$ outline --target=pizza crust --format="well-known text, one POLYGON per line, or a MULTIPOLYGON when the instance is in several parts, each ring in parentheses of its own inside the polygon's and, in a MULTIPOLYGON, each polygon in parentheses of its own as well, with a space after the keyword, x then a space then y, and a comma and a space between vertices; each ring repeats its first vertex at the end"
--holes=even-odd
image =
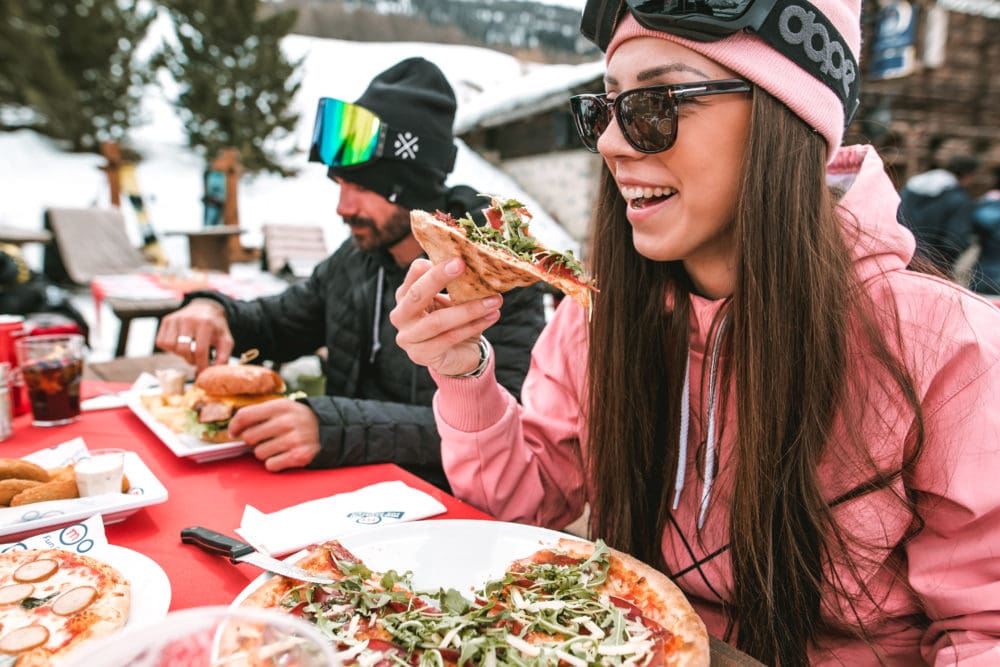
POLYGON ((432 214, 421 210, 412 210, 410 214, 413 234, 432 262, 437 264, 457 256, 463 259, 468 269, 462 276, 446 285, 453 304, 459 304, 543 281, 559 289, 586 308, 590 308, 590 288, 557 273, 550 273, 539 267, 495 248, 474 243, 467 238, 463 230, 440 220, 432 214))

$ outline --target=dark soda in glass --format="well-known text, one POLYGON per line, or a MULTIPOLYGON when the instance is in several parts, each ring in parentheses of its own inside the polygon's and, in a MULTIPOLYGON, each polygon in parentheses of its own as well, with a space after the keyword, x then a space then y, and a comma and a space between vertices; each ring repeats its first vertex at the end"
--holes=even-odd
POLYGON ((37 361, 22 367, 23 378, 28 390, 32 413, 36 424, 55 425, 70 423, 80 416, 80 391, 83 367, 83 360, 75 359, 37 361))

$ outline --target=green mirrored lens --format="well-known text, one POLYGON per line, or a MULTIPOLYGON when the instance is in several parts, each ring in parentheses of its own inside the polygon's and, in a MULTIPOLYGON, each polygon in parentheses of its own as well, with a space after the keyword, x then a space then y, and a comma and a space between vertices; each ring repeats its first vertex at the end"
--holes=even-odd
POLYGON ((382 126, 380 119, 370 111, 355 104, 330 98, 322 98, 319 103, 314 129, 310 160, 321 162, 332 167, 346 167, 362 164, 378 157, 379 142, 382 126))

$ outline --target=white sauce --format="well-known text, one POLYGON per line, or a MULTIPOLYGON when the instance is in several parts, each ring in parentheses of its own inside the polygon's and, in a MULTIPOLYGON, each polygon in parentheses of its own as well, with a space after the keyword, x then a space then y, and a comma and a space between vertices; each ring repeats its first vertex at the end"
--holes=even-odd
POLYGON ((109 453, 107 454, 98 454, 81 460, 75 463, 74 468, 77 485, 81 496, 91 496, 110 493, 121 493, 123 466, 123 453, 109 453))

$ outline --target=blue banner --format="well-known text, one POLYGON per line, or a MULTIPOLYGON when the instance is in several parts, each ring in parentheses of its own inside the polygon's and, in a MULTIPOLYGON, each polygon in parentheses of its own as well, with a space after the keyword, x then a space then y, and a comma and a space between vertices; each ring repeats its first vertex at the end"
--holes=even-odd
POLYGON ((874 79, 894 78, 908 75, 913 71, 915 56, 914 44, 916 35, 917 19, 917 8, 905 0, 899 0, 885 5, 879 12, 876 32, 872 47, 872 61, 869 76, 874 79))

